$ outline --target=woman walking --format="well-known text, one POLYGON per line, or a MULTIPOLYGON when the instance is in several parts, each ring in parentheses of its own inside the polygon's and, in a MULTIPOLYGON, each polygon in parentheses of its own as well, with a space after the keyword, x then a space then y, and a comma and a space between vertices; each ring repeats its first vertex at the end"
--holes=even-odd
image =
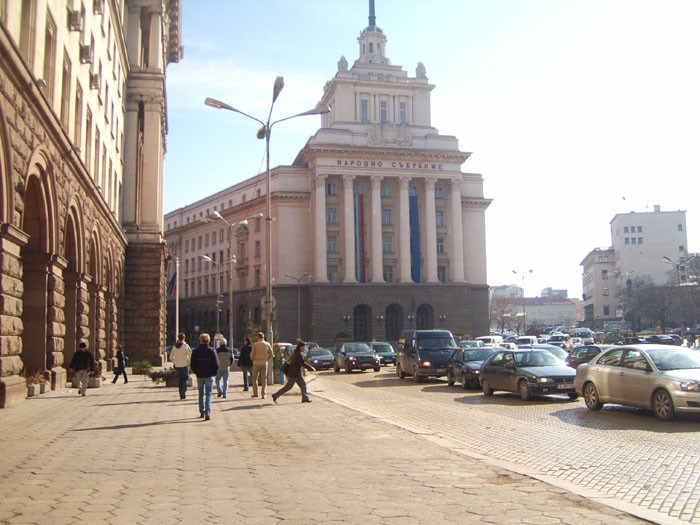
POLYGON ((126 371, 126 367, 128 359, 123 352, 121 345, 117 345, 117 351, 116 355, 117 359, 117 366, 114 370, 115 375, 112 383, 115 384, 119 376, 123 374, 124 379, 124 383, 128 383, 128 379, 126 371))
POLYGON ((278 398, 292 388, 295 383, 300 387, 302 394, 302 402, 311 402, 307 394, 306 383, 302 376, 302 367, 311 371, 315 371, 314 367, 306 363, 304 359, 303 353, 307 343, 300 341, 297 345, 293 353, 289 362, 289 367, 287 371, 287 379, 286 383, 282 388, 272 395, 272 399, 276 404, 278 398))

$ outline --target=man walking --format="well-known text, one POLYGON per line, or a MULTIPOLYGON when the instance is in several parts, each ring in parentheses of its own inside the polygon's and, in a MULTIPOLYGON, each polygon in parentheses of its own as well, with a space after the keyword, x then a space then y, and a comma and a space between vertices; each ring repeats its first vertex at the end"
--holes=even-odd
POLYGON ((253 363, 250 356, 251 356, 252 348, 250 337, 245 337, 244 341, 244 345, 240 353, 238 364, 242 371, 244 384, 244 391, 248 391, 251 380, 253 363))
POLYGON ((185 341, 185 334, 181 332, 178 336, 178 340, 172 349, 170 358, 178 374, 178 380, 180 399, 186 399, 187 385, 189 377, 189 368, 192 351, 190 347, 185 341))
POLYGON ((265 399, 265 391, 267 383, 267 371, 268 361, 273 358, 273 352, 269 343, 265 341, 263 332, 257 333, 257 342, 253 344, 251 355, 251 359, 253 363, 252 374, 252 379, 253 393, 251 397, 258 397, 258 378, 260 378, 261 388, 261 398, 265 399))
POLYGON ((221 397, 226 398, 228 389, 229 379, 229 369, 233 362, 233 351, 226 347, 227 341, 224 337, 219 340, 219 346, 216 350, 218 361, 219 363, 216 378, 217 397, 221 397), (219 383, 223 380, 223 386, 219 383))
POLYGON ((209 346, 210 340, 210 336, 206 333, 202 333, 199 339, 200 345, 193 350, 191 357, 191 367, 197 378, 199 398, 199 405, 200 417, 204 417, 205 420, 210 420, 211 408, 211 400, 214 377, 218 372, 219 364, 216 352, 209 346))
POLYGON ((78 350, 74 355, 69 366, 69 371, 75 371, 75 379, 78 385, 78 389, 79 395, 86 396, 89 375, 93 375, 95 362, 92 353, 87 351, 87 344, 84 342, 80 342, 78 350))

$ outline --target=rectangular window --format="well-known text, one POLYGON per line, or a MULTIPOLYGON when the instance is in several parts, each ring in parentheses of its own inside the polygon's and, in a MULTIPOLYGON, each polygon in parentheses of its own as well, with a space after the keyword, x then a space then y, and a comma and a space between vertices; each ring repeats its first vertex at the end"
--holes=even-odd
POLYGON ((630 233, 634 233, 636 232, 636 228, 635 226, 631 226, 630 231, 630 233))
POLYGON ((603 308, 603 315, 607 315, 606 316, 610 315, 610 310, 608 305, 604 305, 603 308))
MULTIPOLYGON (((50 14, 47 12, 47 17, 45 33, 44 50, 43 79, 47 85, 43 89, 51 105, 53 103, 54 91, 54 87, 56 51, 56 27, 50 14)), ((29 2, 31 5, 33 2, 29 2)), ((24 7, 23 12, 24 15, 24 7)))
POLYGON ((390 186, 388 185, 382 185, 380 191, 381 197, 390 197, 391 195, 390 186))
POLYGON ((399 105, 399 119, 401 123, 407 123, 407 106, 406 102, 400 102, 399 105))
POLYGON ((444 283, 446 282, 447 276, 447 267, 445 266, 438 266, 437 270, 438 278, 439 282, 444 283))
POLYGON ((445 250, 444 237, 438 237, 437 240, 437 253, 440 254, 444 254, 445 250))
POLYGON ((636 244, 636 237, 632 237, 631 240, 631 244, 636 244))
POLYGON ((388 103, 385 101, 381 101, 380 104, 380 120, 383 124, 384 123, 388 121, 388 103))
POLYGON ((261 243, 258 239, 258 241, 255 241, 255 257, 260 257, 261 255, 261 243))
POLYGON ((68 130, 69 124, 69 110, 71 86, 71 63, 67 53, 67 52, 64 53, 61 85, 61 96, 60 119, 64 129, 68 130))
POLYGON ((327 251, 330 253, 335 253, 338 251, 337 246, 337 236, 328 236, 327 239, 327 251))
POLYGON ((443 190, 442 186, 435 186, 435 197, 436 199, 440 199, 444 198, 443 190))
POLYGON ((83 93, 82 89, 78 83, 76 86, 75 102, 74 115, 74 143, 77 148, 79 148, 81 143, 82 137, 82 122, 83 100, 83 93))
POLYGON ((383 280, 388 283, 394 282, 393 281, 393 266, 388 265, 384 265, 383 268, 383 280))
POLYGON ((216 245, 216 242, 217 236, 216 232, 212 232, 211 235, 211 240, 212 246, 216 245))
POLYGON ((382 244, 383 249, 383 253, 391 253, 393 252, 392 245, 392 238, 390 237, 383 237, 382 244))
POLYGON ((369 101, 366 99, 362 99, 361 102, 361 121, 365 122, 369 121, 368 114, 368 109, 369 101))
POLYGON ((679 245, 679 251, 682 252, 684 251, 684 247, 683 245, 679 245))
POLYGON ((609 294, 609 288, 607 287, 603 287, 602 290, 602 295, 604 296, 608 296, 609 294))
POLYGON ((436 210, 436 226, 441 227, 441 226, 445 226, 444 219, 444 212, 441 210, 436 210))
POLYGON ((200 235, 197 240, 197 248, 200 249, 202 248, 202 236, 200 235))
POLYGON ((260 232, 261 228, 261 219, 262 218, 258 217, 255 222, 255 230, 256 232, 260 232))
POLYGON ((637 226, 637 231, 638 233, 642 233, 642 226, 637 226))
POLYGON ((335 265, 328 265, 327 270, 327 277, 329 282, 334 283, 338 282, 338 267, 335 265))
POLYGON ((91 111, 88 106, 86 110, 86 119, 85 124, 86 128, 85 143, 85 152, 84 157, 85 161, 85 165, 88 170, 90 169, 91 159, 92 135, 92 115, 91 111))
POLYGON ((189 261, 187 258, 185 261, 185 273, 189 273, 189 261))
POLYGON ((643 239, 642 237, 638 237, 637 239, 637 243, 639 244, 643 244, 643 239))
POLYGON ((389 209, 382 209, 382 215, 381 219, 382 221, 382 225, 390 225, 392 224, 391 219, 391 210, 389 209))
POLYGON ((624 233, 629 233, 629 228, 630 227, 626 226, 624 228, 624 233))
POLYGON ((337 224, 337 217, 336 208, 328 208, 327 211, 327 223, 330 224, 337 224))
POLYGON ((206 233, 204 235, 204 246, 207 247, 209 246, 209 235, 210 234, 206 233))
POLYGON ((678 224, 677 226, 677 230, 679 231, 683 231, 683 226, 682 224, 678 224))
POLYGON ((261 285, 261 273, 260 268, 256 268, 255 271, 255 287, 260 287, 261 285))
POLYGON ((603 280, 607 280, 608 278, 608 271, 607 269, 603 269, 602 272, 602 278, 603 280))
POLYGON ((337 193, 336 188, 336 184, 334 183, 328 183, 327 186, 327 195, 336 195, 337 193))
POLYGON ((624 239, 624 243, 625 245, 629 244, 629 238, 625 237, 624 239))
POLYGON ((223 242, 224 240, 224 230, 222 227, 219 232, 219 242, 223 242))

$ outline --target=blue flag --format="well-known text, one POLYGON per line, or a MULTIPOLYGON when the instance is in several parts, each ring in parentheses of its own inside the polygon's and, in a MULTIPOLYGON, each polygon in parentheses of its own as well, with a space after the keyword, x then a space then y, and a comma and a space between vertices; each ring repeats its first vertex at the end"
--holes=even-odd
POLYGON ((171 294, 177 293, 177 272, 175 272, 169 282, 168 287, 168 295, 173 295, 171 294))

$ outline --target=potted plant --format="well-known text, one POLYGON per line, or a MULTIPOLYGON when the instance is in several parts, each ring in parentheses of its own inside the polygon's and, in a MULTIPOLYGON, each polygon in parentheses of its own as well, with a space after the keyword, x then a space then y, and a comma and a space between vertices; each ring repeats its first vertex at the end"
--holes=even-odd
POLYGON ((46 387, 47 381, 45 373, 35 373, 27 376, 25 378, 27 386, 27 397, 33 397, 37 395, 46 391, 46 387))
POLYGON ((166 368, 164 369, 151 369, 147 374, 155 384, 160 384, 158 383, 165 382, 165 387, 174 387, 178 386, 178 374, 176 369, 172 368, 166 368))

